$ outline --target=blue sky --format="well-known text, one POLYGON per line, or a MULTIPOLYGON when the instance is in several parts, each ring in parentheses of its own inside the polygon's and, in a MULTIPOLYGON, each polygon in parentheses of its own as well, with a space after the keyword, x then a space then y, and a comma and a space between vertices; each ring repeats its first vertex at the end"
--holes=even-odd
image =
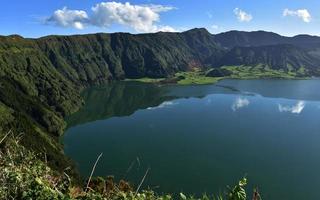
POLYGON ((182 31, 196 27, 205 27, 212 33, 224 32, 230 30, 243 30, 247 31, 260 30, 272 31, 284 35, 291 35, 303 34, 320 35, 320 0, 268 0, 264 1, 248 0, 132 0, 122 1, 82 0, 56 0, 48 1, 30 0, 26 1, 18 0, 1 0, 0 5, 0 35, 19 34, 25 37, 38 37, 53 34, 79 34, 99 32, 128 32, 135 33, 163 31, 182 31))

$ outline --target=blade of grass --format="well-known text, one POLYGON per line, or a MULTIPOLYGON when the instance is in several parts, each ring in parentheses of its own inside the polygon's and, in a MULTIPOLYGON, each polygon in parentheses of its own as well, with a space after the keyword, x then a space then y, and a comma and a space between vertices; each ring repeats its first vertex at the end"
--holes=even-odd
POLYGON ((11 132, 11 131, 12 130, 8 131, 8 132, 0 141, 0 145, 2 143, 11 132))
POLYGON ((136 196, 138 192, 146 177, 150 169, 149 167, 146 171, 146 172, 143 177, 135 193, 134 198, 136 196))
POLYGON ((97 158, 93 167, 90 175, 86 186, 85 192, 87 192, 87 190, 88 190, 91 179, 94 172, 97 164, 103 154, 102 152, 97 158))

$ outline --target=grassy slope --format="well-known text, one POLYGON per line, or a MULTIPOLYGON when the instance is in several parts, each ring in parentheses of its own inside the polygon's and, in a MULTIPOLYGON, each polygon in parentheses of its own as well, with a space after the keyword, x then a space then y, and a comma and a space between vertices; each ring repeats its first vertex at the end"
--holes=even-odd
POLYGON ((78 87, 74 85, 55 68, 48 58, 43 54, 34 41, 22 38, 18 36, 0 37, 0 129, 5 130, 14 130, 15 133, 24 135, 24 138, 21 142, 22 145, 37 152, 47 152, 48 164, 56 169, 62 169, 71 165, 64 156, 62 146, 59 142, 58 138, 62 134, 66 124, 63 117, 77 110, 81 105, 81 100, 78 87))

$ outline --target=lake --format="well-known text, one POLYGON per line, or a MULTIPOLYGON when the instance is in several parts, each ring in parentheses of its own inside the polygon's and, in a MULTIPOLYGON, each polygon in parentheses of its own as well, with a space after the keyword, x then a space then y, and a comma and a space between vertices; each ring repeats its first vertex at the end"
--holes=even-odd
POLYGON ((320 182, 320 91, 320 80, 223 80, 214 85, 180 86, 176 85, 164 86, 133 82, 119 82, 107 86, 90 88, 82 93, 86 103, 80 111, 67 118, 68 128, 64 136, 65 153, 75 161, 81 174, 88 177, 98 155, 103 151, 103 156, 97 166, 95 174, 102 176, 113 175, 118 179, 125 179, 137 185, 149 167, 150 169, 143 185, 156 191, 176 194, 180 192, 198 195, 205 193, 216 194, 223 192, 227 185, 233 185, 245 175, 249 182, 247 189, 250 197, 254 185, 258 187, 264 199, 318 199, 320 182))

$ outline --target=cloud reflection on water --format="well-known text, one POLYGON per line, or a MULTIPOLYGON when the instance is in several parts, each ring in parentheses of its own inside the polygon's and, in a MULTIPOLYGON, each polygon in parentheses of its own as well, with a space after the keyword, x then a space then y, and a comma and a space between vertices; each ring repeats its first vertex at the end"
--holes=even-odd
POLYGON ((231 107, 232 110, 235 111, 236 111, 244 107, 245 107, 249 106, 250 102, 247 98, 239 97, 233 102, 233 103, 231 107))
POLYGON ((303 101, 298 101, 295 105, 291 106, 286 106, 279 104, 278 105, 279 112, 289 112, 295 114, 300 114, 303 110, 305 106, 305 102, 303 101))
POLYGON ((170 106, 176 105, 179 103, 171 101, 170 101, 166 101, 162 103, 158 106, 154 107, 149 107, 146 109, 151 110, 158 109, 170 106))

